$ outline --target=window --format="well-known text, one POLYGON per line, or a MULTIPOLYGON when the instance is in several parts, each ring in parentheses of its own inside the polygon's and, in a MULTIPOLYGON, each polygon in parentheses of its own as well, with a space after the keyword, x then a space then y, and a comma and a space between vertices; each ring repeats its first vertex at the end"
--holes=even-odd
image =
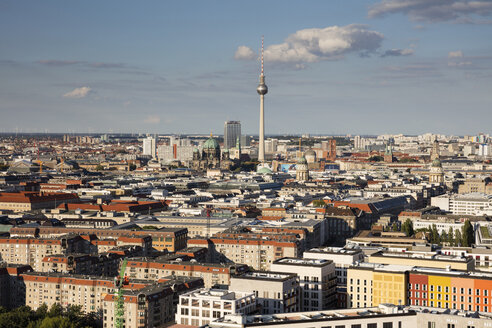
POLYGON ((428 328, 435 328, 436 327, 435 322, 428 322, 428 328))
POLYGON ((350 326, 352 327, 350 328, 361 328, 361 324, 354 324, 350 326))
POLYGON ((367 328, 377 328, 377 323, 368 323, 367 326, 367 328))
POLYGON ((393 323, 391 322, 387 322, 383 323, 383 328, 393 328, 393 323))

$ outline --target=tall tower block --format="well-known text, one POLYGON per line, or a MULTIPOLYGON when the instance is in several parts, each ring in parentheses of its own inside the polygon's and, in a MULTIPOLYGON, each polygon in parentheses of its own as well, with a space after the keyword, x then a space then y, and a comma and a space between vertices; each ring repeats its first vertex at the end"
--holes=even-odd
POLYGON ((264 128, 264 95, 268 93, 268 88, 265 83, 264 68, 264 42, 262 36, 261 53, 261 68, 260 81, 258 86, 257 91, 260 96, 260 118, 259 141, 259 148, 258 159, 262 164, 265 160, 265 151, 264 128))

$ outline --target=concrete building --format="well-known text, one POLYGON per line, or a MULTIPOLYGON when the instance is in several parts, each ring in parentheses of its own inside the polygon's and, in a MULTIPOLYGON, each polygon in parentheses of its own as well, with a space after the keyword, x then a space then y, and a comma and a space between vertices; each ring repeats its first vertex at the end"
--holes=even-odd
POLYGON ((155 159, 157 158, 157 153, 156 138, 152 136, 150 136, 143 140, 143 150, 142 154, 145 156, 150 156, 155 159))
POLYGON ((12 193, 0 192, 0 210, 5 210, 15 212, 25 212, 40 209, 54 208, 63 203, 77 203, 80 201, 78 196, 76 194, 64 193, 49 193, 27 192, 22 192, 12 193))
POLYGON ((257 310, 256 298, 255 294, 246 292, 230 291, 218 289, 201 289, 180 295, 176 316, 176 323, 182 325, 199 327, 206 325, 215 319, 222 318, 229 314, 241 314, 246 315, 252 313, 257 310))
POLYGON ((207 247, 210 255, 213 262, 238 263, 245 264, 256 270, 269 270, 272 263, 276 260, 285 257, 298 257, 302 252, 302 246, 300 241, 293 235, 266 235, 256 236, 226 235, 219 234, 209 239, 199 239, 197 238, 188 240, 188 246, 199 247, 207 247))
POLYGON ((21 275, 24 273, 31 272, 32 268, 28 265, 4 264, 0 264, 0 306, 10 310, 26 304, 26 290, 24 282, 21 275))
POLYGON ((299 282, 301 294, 301 307, 302 311, 313 311, 334 308, 337 302, 336 293, 336 281, 335 266, 334 261, 322 259, 310 259, 284 258, 276 261, 271 265, 271 270, 279 272, 292 273, 297 274, 299 282))
POLYGON ((490 314, 461 311, 451 311, 443 309, 412 306, 400 306, 387 304, 376 307, 368 307, 364 308, 339 310, 290 313, 286 313, 271 315, 228 315, 212 322, 206 327, 217 328, 275 328, 280 326, 290 328, 301 328, 305 327, 320 328, 416 328, 483 328, 490 327, 490 314))
POLYGON ((36 271, 41 271, 42 269, 43 260, 47 255, 75 253, 83 249, 84 240, 79 236, 70 236, 66 235, 59 238, 0 238, 0 260, 11 264, 28 265, 32 267, 36 271))
POLYGON ((431 198, 431 205, 439 207, 441 210, 449 212, 453 214, 476 215, 492 215, 492 195, 490 195, 479 193, 472 193, 468 194, 459 194, 449 195, 447 194, 431 198))
POLYGON ((227 149, 235 148, 238 138, 241 138, 241 123, 238 121, 226 121, 224 124, 224 148, 227 149))
POLYGON ((459 194, 480 193, 488 194, 488 195, 492 194, 492 179, 489 177, 478 177, 476 178, 470 178, 465 180, 463 184, 459 185, 458 192, 459 194))
POLYGON ((160 258, 150 259, 152 258, 131 258, 128 261, 125 273, 132 279, 149 279, 156 280, 172 275, 203 278, 205 288, 211 288, 216 285, 226 286, 230 284, 231 275, 240 274, 248 271, 248 267, 240 264, 235 264, 229 265, 213 263, 204 263, 181 261, 176 260, 172 261, 160 258))
POLYGON ((255 294, 256 296, 260 311, 263 314, 285 313, 296 312, 301 308, 299 284, 297 275, 292 273, 254 271, 232 276, 229 288, 232 291, 250 292, 255 294))
MULTIPOLYGON (((124 302, 124 328, 130 328, 155 327, 162 327, 170 324, 174 321, 173 300, 173 292, 172 287, 167 284, 155 284, 136 290, 126 290, 123 292, 124 302)), ((104 296, 102 305, 103 319, 103 327, 108 328, 115 327, 115 300, 116 298, 114 294, 109 293, 104 296)))

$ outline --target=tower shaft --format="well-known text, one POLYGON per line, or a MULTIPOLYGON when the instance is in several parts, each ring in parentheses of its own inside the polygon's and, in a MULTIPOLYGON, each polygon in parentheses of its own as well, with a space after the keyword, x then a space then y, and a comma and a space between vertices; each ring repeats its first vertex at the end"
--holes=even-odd
POLYGON ((260 119, 259 140, 259 149, 258 160, 263 163, 265 160, 265 151, 264 130, 264 95, 260 95, 260 119))

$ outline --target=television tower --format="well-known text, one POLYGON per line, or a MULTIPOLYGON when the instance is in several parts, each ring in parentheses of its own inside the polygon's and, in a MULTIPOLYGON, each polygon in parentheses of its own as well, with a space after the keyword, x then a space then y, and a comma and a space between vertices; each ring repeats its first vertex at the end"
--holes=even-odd
POLYGON ((260 96, 260 120, 259 143, 259 147, 258 160, 263 164, 265 160, 265 153, 264 130, 264 95, 268 93, 268 88, 265 83, 264 68, 264 41, 262 35, 261 52, 261 68, 260 81, 258 86, 257 91, 260 96))

